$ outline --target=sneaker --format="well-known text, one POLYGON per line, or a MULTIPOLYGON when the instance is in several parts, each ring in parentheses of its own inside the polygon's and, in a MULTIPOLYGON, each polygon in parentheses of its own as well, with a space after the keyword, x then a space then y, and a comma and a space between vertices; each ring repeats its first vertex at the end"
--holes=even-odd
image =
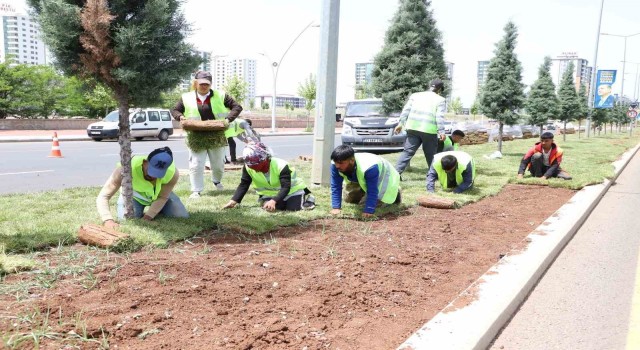
POLYGON ((197 199, 201 197, 199 192, 192 192, 192 194, 188 197, 191 199, 197 199))
POLYGON ((307 195, 302 205, 303 209, 307 210, 311 210, 315 208, 315 197, 312 195, 307 195))
POLYGON ((218 191, 220 191, 224 190, 224 187, 222 183, 218 182, 219 183, 214 183, 215 186, 218 191))
POLYGON ((572 178, 572 176, 570 174, 563 170, 561 170, 557 176, 558 178, 566 180, 571 180, 572 178))

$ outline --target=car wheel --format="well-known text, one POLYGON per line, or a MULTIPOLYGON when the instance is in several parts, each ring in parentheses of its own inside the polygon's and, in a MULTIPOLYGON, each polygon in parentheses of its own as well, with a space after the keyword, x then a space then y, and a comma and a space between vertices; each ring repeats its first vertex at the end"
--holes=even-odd
POLYGON ((102 138, 93 138, 94 141, 102 141, 102 138))
POLYGON ((169 137, 169 131, 162 129, 158 136, 158 139, 162 141, 166 141, 169 137))
POLYGON ((135 137, 135 140, 139 141, 143 140, 143 137, 135 137))

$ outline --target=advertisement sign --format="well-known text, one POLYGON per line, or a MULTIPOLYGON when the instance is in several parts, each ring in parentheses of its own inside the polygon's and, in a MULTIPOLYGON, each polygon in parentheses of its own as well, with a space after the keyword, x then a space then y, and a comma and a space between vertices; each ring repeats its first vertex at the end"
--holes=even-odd
POLYGON ((615 98, 612 92, 612 86, 615 82, 616 78, 616 70, 598 70, 596 80, 596 92, 594 104, 594 108, 613 108, 615 103, 615 98))

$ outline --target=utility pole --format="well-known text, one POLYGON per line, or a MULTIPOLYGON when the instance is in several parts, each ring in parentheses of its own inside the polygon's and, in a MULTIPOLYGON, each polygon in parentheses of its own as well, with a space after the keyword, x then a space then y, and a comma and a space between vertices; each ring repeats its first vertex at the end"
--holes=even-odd
POLYGON ((311 183, 327 186, 330 184, 330 155, 334 148, 336 103, 338 43, 340 0, 322 0, 321 9, 322 14, 320 27, 321 32, 319 66, 317 77, 316 112, 314 133, 311 183))
MULTIPOLYGON (((599 41, 604 3, 604 0, 601 0, 601 5, 599 13, 599 19, 597 29, 596 43, 595 47, 593 63, 592 75, 590 87, 589 100, 589 105, 592 109, 594 108, 595 94, 597 90, 595 86, 596 82, 597 68, 597 62, 599 41)), ((590 135, 591 121, 590 112, 587 121, 587 137, 591 136, 590 135)))

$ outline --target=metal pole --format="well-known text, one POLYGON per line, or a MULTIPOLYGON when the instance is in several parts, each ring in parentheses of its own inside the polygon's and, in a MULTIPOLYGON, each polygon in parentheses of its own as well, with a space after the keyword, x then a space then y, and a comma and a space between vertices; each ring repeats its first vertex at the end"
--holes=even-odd
MULTIPOLYGON (((279 62, 273 61, 271 62, 273 77, 273 87, 271 124, 271 132, 274 133, 277 131, 276 126, 276 96, 277 78, 280 67, 283 60, 285 56, 297 40, 308 28, 313 27, 318 27, 317 25, 313 25, 313 21, 306 26, 300 32, 293 40, 289 45, 280 58, 279 62)), ((271 61, 271 59, 264 53, 259 53, 266 57, 271 61)))
POLYGON ((276 96, 277 72, 279 68, 280 67, 276 67, 277 63, 273 62, 272 64, 273 82, 272 108, 271 119, 271 132, 274 133, 277 131, 276 126, 276 96))
MULTIPOLYGON (((597 69, 597 62, 599 41, 601 26, 603 9, 604 5, 604 0, 601 0, 601 5, 599 13, 599 19, 597 29, 596 42, 594 54, 593 64, 592 77, 590 87, 589 102, 589 106, 594 107, 596 89, 595 85, 596 81, 597 69)), ((590 137, 591 118, 590 115, 587 119, 587 137, 590 137)))
POLYGON ((638 80, 640 77, 640 75, 638 71, 638 67, 640 67, 640 63, 636 63, 636 80, 635 85, 633 88, 633 97, 634 101, 638 101, 638 80))
POLYGON ((626 58, 627 38, 625 35, 624 40, 624 44, 623 63, 622 74, 621 93, 621 101, 619 102, 623 102, 624 98, 624 88, 625 76, 626 58))
POLYGON ((322 0, 321 9, 321 25, 320 54, 317 81, 316 112, 314 132, 313 155, 311 182, 325 186, 330 185, 330 155, 334 148, 336 103, 337 71, 339 20, 340 0, 322 0))

